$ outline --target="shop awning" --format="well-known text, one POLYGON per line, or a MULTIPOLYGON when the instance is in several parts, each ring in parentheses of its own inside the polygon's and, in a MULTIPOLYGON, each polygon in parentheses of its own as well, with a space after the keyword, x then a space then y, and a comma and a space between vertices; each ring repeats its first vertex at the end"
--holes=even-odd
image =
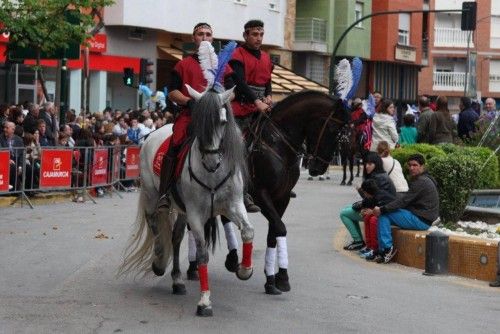
POLYGON ((175 48, 164 46, 158 46, 158 48, 162 54, 168 57, 172 58, 172 60, 182 60, 183 58, 183 51, 175 48))
POLYGON ((272 75, 272 85, 273 93, 288 94, 306 89, 311 90, 315 90, 324 92, 328 94, 328 88, 322 85, 302 76, 280 65, 275 64, 274 69, 272 75))

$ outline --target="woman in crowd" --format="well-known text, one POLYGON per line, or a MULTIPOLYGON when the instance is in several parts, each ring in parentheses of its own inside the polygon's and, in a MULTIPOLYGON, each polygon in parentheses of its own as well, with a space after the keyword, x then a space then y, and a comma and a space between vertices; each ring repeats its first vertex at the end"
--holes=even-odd
POLYGON ((377 152, 381 158, 383 163, 383 168, 390 178, 393 183, 398 194, 403 194, 407 192, 409 188, 406 179, 405 179, 401 165, 399 161, 395 159, 390 155, 390 151, 389 144, 385 141, 381 141, 377 147, 377 152))
POLYGON ((456 127, 454 122, 451 117, 448 107, 448 101, 446 96, 439 96, 436 101, 436 111, 432 114, 431 119, 429 132, 430 144, 453 143, 454 135, 456 131, 456 127))
MULTIPOLYGON (((367 154, 364 160, 363 178, 365 181, 369 179, 375 180, 378 190, 382 192, 392 194, 395 198, 396 190, 394 185, 383 168, 383 164, 382 159, 375 153, 371 152, 367 154)), ((343 208, 340 213, 340 218, 350 234, 353 240, 352 242, 344 247, 345 250, 361 250, 365 245, 362 235, 359 223, 363 218, 361 214, 362 205, 359 201, 343 208)), ((366 197, 364 192, 357 188, 362 198, 366 197)))
POLYGON ((380 106, 380 111, 373 116, 372 131, 372 142, 371 146, 370 151, 375 152, 378 144, 380 141, 384 141, 388 142, 391 149, 393 149, 398 141, 399 137, 397 131, 395 121, 393 117, 395 111, 395 107, 393 103, 390 99, 383 99, 380 106))

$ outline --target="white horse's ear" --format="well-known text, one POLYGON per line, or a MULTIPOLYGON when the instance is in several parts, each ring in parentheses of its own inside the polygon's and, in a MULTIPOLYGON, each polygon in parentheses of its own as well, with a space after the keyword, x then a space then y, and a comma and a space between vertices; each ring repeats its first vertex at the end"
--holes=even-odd
POLYGON ((186 84, 185 85, 186 87, 190 96, 196 101, 200 100, 203 95, 204 94, 200 93, 192 88, 190 85, 186 84))
POLYGON ((235 88, 235 86, 234 85, 231 89, 227 90, 224 92, 219 94, 219 96, 223 104, 224 104, 228 103, 231 99, 233 92, 235 88))

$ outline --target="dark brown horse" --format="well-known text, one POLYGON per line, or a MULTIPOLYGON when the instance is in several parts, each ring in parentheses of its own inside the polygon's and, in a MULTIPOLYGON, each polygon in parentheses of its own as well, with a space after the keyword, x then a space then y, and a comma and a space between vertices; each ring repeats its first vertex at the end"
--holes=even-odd
POLYGON ((292 95, 277 103, 269 115, 262 114, 252 132, 253 143, 249 157, 249 169, 252 185, 250 191, 269 223, 268 227, 265 271, 267 279, 265 289, 267 294, 279 294, 290 289, 287 270, 288 260, 286 241, 287 230, 282 217, 289 203, 291 190, 297 182, 300 174, 299 160, 302 152, 302 144, 306 143, 306 153, 309 160, 309 175, 314 176, 322 175, 327 169, 332 158, 340 129, 349 121, 349 114, 342 101, 336 97, 332 97, 317 91, 304 91, 292 95), (275 273, 275 258, 277 258, 279 271, 275 273))

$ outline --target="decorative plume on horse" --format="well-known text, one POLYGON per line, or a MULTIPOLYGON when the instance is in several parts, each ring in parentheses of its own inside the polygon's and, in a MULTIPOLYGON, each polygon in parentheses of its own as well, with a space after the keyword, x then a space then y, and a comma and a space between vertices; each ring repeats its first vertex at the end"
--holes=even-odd
MULTIPOLYGON (((192 142, 180 174, 171 191, 173 199, 173 210, 164 209, 158 210, 157 204, 159 196, 159 177, 154 173, 153 162, 156 152, 166 137, 172 133, 169 128, 163 127, 149 136, 141 148, 141 175, 142 185, 136 222, 136 231, 126 252, 124 262, 121 267, 121 273, 128 273, 135 270, 163 275, 172 257, 174 261, 171 274, 173 281, 173 292, 177 294, 185 294, 185 287, 179 268, 179 247, 184 233, 185 225, 189 225, 194 238, 200 283, 201 296, 198 303, 197 314, 201 316, 212 316, 212 309, 208 279, 208 246, 215 241, 217 224, 215 218, 218 214, 226 216, 240 228, 243 245, 243 258, 235 274, 241 279, 249 279, 253 272, 252 263, 252 254, 254 230, 248 219, 243 201, 244 185, 247 172, 243 139, 233 117, 229 102, 233 89, 225 91, 221 83, 222 74, 233 50, 226 50, 223 57, 218 58, 209 42, 202 41, 199 50, 203 73, 208 83, 207 89, 200 93, 188 86, 189 95, 195 100, 192 125, 193 129, 192 142)), ((228 48, 234 50, 235 43, 231 42, 228 48)))

